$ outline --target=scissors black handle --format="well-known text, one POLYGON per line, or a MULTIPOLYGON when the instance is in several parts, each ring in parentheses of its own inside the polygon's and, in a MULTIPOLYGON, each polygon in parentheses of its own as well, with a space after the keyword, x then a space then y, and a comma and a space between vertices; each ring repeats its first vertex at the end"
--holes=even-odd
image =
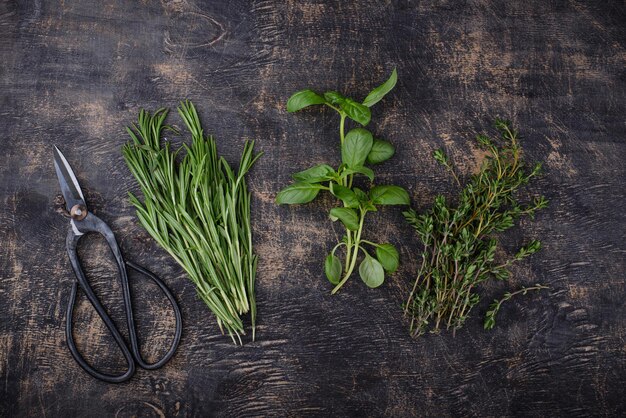
POLYGON ((182 318, 180 310, 174 297, 163 281, 149 271, 133 263, 124 261, 113 233, 106 223, 89 212, 86 217, 79 221, 73 220, 74 224, 67 237, 66 244, 69 257, 78 281, 73 284, 67 311, 66 328, 67 341, 70 351, 77 362, 83 369, 95 378, 111 383, 119 383, 130 379, 136 370, 136 364, 145 369, 156 369, 161 367, 170 360, 177 348, 182 334, 182 318), (131 297, 126 267, 127 266, 147 276, 155 282, 168 299, 174 311, 176 320, 175 334, 169 351, 158 361, 151 364, 144 361, 140 352, 133 313, 131 297), (90 286, 82 269, 77 252, 77 246, 82 234, 87 232, 96 232, 104 236, 113 254, 117 264, 120 277, 131 349, 129 349, 119 331, 90 286), (78 286, 84 291, 88 299, 107 327, 124 356, 128 366, 127 370, 123 374, 113 375, 100 372, 87 363, 76 347, 73 336, 73 312, 77 294, 78 286))

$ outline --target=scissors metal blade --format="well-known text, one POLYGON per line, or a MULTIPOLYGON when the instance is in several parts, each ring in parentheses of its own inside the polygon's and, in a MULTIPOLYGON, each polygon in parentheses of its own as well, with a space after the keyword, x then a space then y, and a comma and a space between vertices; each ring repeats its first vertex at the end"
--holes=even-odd
POLYGON ((66 207, 69 212, 76 205, 82 205, 86 207, 85 200, 77 179, 71 167, 64 156, 61 152, 58 147, 54 146, 54 163, 56 172, 64 199, 66 203, 66 207))

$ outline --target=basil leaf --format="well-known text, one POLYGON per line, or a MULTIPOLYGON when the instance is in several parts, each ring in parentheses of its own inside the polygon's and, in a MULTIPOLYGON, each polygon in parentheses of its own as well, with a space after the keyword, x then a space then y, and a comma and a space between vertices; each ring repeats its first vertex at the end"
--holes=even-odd
POLYGON ((326 277, 333 285, 337 285, 340 282, 341 278, 342 267, 339 258, 333 255, 334 254, 329 254, 326 258, 324 268, 326 277))
POLYGON ((367 286, 371 288, 375 288, 381 285, 384 281, 384 271, 382 265, 375 259, 368 255, 366 257, 362 262, 359 267, 359 274, 362 280, 367 286))
POLYGON ((345 101, 345 96, 337 92, 333 91, 330 91, 323 94, 326 101, 334 105, 339 105, 345 101))
POLYGON ((342 173, 342 177, 344 177, 351 174, 362 174, 368 177, 370 181, 374 181, 374 172, 370 168, 363 166, 360 167, 350 168, 345 169, 342 173))
POLYGON ((319 164, 308 169, 294 174, 292 176, 295 181, 300 182, 311 183, 315 183, 331 179, 335 173, 333 168, 326 164, 319 164))
POLYGON ((358 188, 354 187, 356 188, 353 188, 353 192, 354 192, 358 200, 361 204, 365 204, 365 203, 369 202, 369 198, 367 194, 362 190, 358 188))
POLYGON ((287 112, 295 112, 312 105, 321 104, 325 104, 326 102, 324 98, 315 92, 309 89, 305 89, 297 92, 292 95, 289 99, 287 103, 287 112))
POLYGON ((367 162, 370 164, 377 164, 383 162, 387 160, 393 156, 395 152, 395 148, 390 142, 378 139, 374 139, 373 145, 371 150, 367 157, 367 162))
POLYGON ((346 113, 349 118, 362 125, 365 126, 370 122, 371 117, 371 113, 368 107, 353 100, 349 98, 345 98, 340 104, 341 109, 346 113))
POLYGON ((379 86, 370 92, 363 102, 363 105, 370 107, 378 102, 395 87, 397 80, 397 72, 395 68, 389 78, 389 79, 379 86))
POLYGON ((408 193, 404 188, 397 186, 390 186, 384 185, 382 186, 376 186, 371 189, 369 193, 371 199, 374 204, 385 205, 409 205, 410 201, 408 193))
POLYGON ((359 228, 359 221, 357 213, 351 208, 344 207, 342 208, 335 208, 331 209, 330 213, 331 219, 335 220, 338 219, 343 223, 348 230, 355 231, 359 228))
POLYGON ((296 204, 307 203, 311 201, 316 197, 323 186, 316 184, 310 184, 298 182, 291 185, 285 188, 278 193, 276 197, 276 204, 296 204))
POLYGON ((346 207, 355 208, 359 207, 359 201, 354 192, 350 189, 344 186, 335 183, 331 183, 330 189, 332 194, 337 197, 343 202, 346 207))
POLYGON ((364 210, 374 212, 378 211, 378 210, 374 204, 370 201, 367 201, 362 207, 364 210))
POLYGON ((342 155, 342 162, 346 164, 349 168, 362 167, 372 147, 373 141, 372 133, 362 128, 356 128, 349 131, 344 140, 341 151, 342 155))
POLYGON ((376 249, 376 255, 378 260, 386 271, 392 273, 396 271, 398 267, 399 263, 399 255, 397 250, 392 244, 387 243, 379 245, 376 249))

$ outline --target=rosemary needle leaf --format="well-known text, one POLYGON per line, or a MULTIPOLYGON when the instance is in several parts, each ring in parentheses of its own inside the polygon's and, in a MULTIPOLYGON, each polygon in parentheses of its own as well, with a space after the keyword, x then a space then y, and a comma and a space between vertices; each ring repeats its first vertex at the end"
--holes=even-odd
POLYGON ((140 187, 144 200, 130 193, 130 201, 135 206, 140 222, 148 232, 185 270, 196 287, 199 296, 213 312, 222 331, 228 333, 234 342, 241 344, 245 331, 241 316, 250 313, 253 341, 255 337, 256 311, 254 289, 257 261, 257 256, 253 253, 250 220, 250 195, 244 177, 261 154, 255 154, 253 140, 245 143, 238 170, 234 171, 224 159, 218 156, 215 139, 205 134, 195 107, 190 100, 180 103, 178 111, 192 137, 191 145, 184 144, 174 152, 170 143, 162 140, 163 130, 176 130, 164 124, 169 110, 161 108, 152 114, 144 110, 140 110, 137 122, 126 129, 132 141, 124 145, 122 151, 125 161, 140 187))

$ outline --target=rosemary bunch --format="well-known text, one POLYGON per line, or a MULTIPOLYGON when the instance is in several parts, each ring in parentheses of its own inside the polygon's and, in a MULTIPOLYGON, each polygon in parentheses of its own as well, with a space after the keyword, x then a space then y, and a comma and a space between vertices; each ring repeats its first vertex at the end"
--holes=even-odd
POLYGON ((149 233, 185 270, 196 287, 199 296, 215 314, 222 333, 227 332, 235 343, 242 343, 241 336, 245 331, 241 316, 249 312, 251 317, 253 340, 255 336, 256 307, 254 291, 257 257, 253 252, 250 222, 250 197, 244 177, 261 154, 253 153, 254 141, 246 141, 237 173, 233 170, 224 158, 218 156, 215 141, 212 136, 205 136, 195 107, 189 100, 180 104, 177 111, 193 137, 191 145, 184 144, 174 151, 168 141, 162 142, 162 131, 173 128, 163 124, 169 111, 162 108, 151 114, 144 110, 140 111, 137 123, 126 129, 133 141, 123 145, 123 157, 142 190, 143 201, 129 192, 130 200, 136 208, 139 221, 149 233), (185 153, 181 159, 177 155, 184 149, 185 153))
MULTIPOLYGON (((496 120, 496 127, 501 135, 502 144, 498 145, 486 136, 478 135, 477 142, 487 151, 488 155, 479 173, 473 176, 462 191, 456 208, 448 204, 443 196, 437 196, 431 209, 426 213, 419 215, 412 209, 404 213, 406 219, 415 229, 424 246, 420 269, 405 306, 405 313, 411 317, 410 331, 413 336, 419 336, 429 329, 436 334, 444 327, 455 331, 463 326, 471 310, 480 300, 475 288, 487 279, 507 280, 510 274, 508 268, 514 262, 535 253, 541 246, 540 241, 533 241, 519 250, 515 256, 503 262, 496 262, 494 258, 497 244, 494 234, 510 229, 520 217, 526 215, 533 217, 536 211, 548 205, 544 197, 537 197, 532 204, 521 206, 515 196, 515 192, 527 183, 541 171, 541 164, 537 164, 532 168, 527 168, 522 159, 517 130, 513 130, 508 121, 496 120)), ((437 150, 433 157, 448 170, 460 186, 459 178, 450 160, 442 150, 437 150)), ((488 328, 492 328, 498 309, 491 309, 488 328)))

